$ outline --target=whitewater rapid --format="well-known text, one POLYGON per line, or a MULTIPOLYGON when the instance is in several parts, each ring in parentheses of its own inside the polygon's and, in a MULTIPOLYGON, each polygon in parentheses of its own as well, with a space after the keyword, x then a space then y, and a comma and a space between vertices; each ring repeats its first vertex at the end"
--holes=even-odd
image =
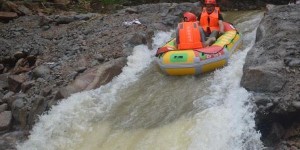
POLYGON ((28 140, 18 144, 17 148, 21 150, 86 150, 101 149, 105 150, 116 149, 124 149, 128 150, 135 149, 163 150, 170 149, 181 150, 185 149, 194 150, 202 149, 209 150, 234 150, 263 149, 260 139, 260 133, 255 130, 253 106, 249 101, 251 94, 239 85, 242 74, 242 69, 247 52, 254 44, 256 33, 256 29, 262 17, 261 13, 254 12, 240 17, 237 27, 243 34, 243 48, 232 56, 227 66, 212 73, 201 76, 171 77, 161 74, 153 61, 156 48, 160 47, 171 38, 172 32, 158 32, 154 38, 153 50, 149 50, 145 45, 136 46, 133 50, 133 54, 128 57, 127 65, 123 68, 122 73, 107 84, 95 90, 74 94, 53 107, 48 113, 41 116, 39 121, 33 128, 28 140))

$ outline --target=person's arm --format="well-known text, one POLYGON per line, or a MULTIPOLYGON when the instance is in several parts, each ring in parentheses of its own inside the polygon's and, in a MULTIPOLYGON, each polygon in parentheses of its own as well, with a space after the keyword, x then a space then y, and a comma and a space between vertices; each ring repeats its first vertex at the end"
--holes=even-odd
POLYGON ((219 12, 219 21, 218 21, 220 29, 220 34, 224 34, 224 26, 223 21, 223 17, 219 12))
POLYGON ((220 34, 224 34, 224 25, 222 20, 219 20, 220 34))

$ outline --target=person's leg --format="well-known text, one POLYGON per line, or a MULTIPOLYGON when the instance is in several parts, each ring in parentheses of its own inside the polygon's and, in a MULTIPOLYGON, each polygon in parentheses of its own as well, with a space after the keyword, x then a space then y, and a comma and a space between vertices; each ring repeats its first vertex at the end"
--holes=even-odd
POLYGON ((205 45, 208 46, 212 45, 216 40, 219 33, 218 31, 212 31, 212 32, 207 40, 206 39, 205 45))
POLYGON ((200 26, 199 25, 199 30, 201 37, 201 41, 204 45, 204 43, 206 40, 206 34, 202 27, 200 26))
POLYGON ((219 34, 219 31, 212 31, 212 32, 209 37, 210 38, 214 38, 216 40, 219 34))

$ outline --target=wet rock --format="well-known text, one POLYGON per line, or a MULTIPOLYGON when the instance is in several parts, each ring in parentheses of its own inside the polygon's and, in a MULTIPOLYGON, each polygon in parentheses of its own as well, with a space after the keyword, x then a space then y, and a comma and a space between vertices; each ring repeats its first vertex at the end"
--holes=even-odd
POLYGON ((129 38, 129 44, 133 46, 139 45, 141 44, 145 44, 147 43, 146 36, 144 33, 138 32, 140 33, 136 33, 134 34, 130 37, 129 38))
POLYGON ((21 86, 22 92, 26 92, 28 90, 32 87, 34 86, 35 82, 36 81, 31 80, 33 81, 27 81, 23 83, 22 84, 21 86))
POLYGON ((176 26, 176 23, 180 21, 180 17, 174 16, 169 16, 171 15, 167 16, 166 16, 162 23, 167 26, 174 27, 176 26))
POLYGON ((41 55, 42 54, 42 50, 41 52, 40 48, 34 48, 30 50, 28 55, 35 56, 41 55))
POLYGON ((255 94, 254 97, 255 102, 257 106, 261 106, 261 105, 265 106, 269 103, 271 102, 270 96, 262 94, 255 94))
POLYGON ((136 13, 137 15, 138 12, 136 8, 126 8, 125 11, 126 12, 130 14, 136 13))
POLYGON ((1 105, 0 106, 0 113, 1 113, 7 110, 8 106, 6 103, 1 105))
POLYGON ((1 63, 6 64, 13 65, 15 62, 16 61, 15 58, 8 56, 3 56, 5 57, 1 56, 0 55, 0 59, 1 63))
POLYGON ((299 147, 293 146, 291 146, 290 149, 293 150, 299 150, 299 147))
POLYGON ((154 34, 154 30, 148 30, 146 36, 147 45, 149 49, 152 49, 153 38, 154 34))
POLYGON ((300 109, 300 101, 293 101, 292 104, 292 106, 296 108, 296 109, 300 109))
POLYGON ((76 71, 76 72, 81 73, 82 73, 88 68, 84 67, 79 67, 76 71))
POLYGON ((4 103, 3 99, 4 95, 1 90, 0 92, 0 104, 3 104, 4 103))
POLYGON ((46 80, 42 78, 40 78, 36 79, 37 82, 41 84, 47 83, 47 81, 46 80))
POLYGON ((31 69, 29 66, 28 61, 26 59, 22 58, 20 59, 19 59, 15 65, 15 66, 11 73, 14 74, 18 74, 30 71, 31 69))
POLYGON ((23 15, 32 15, 32 11, 23 5, 19 5, 18 8, 18 9, 22 14, 23 15))
POLYGON ((60 89, 57 93, 55 97, 57 99, 67 98, 69 96, 74 93, 82 91, 94 89, 98 87, 107 83, 112 80, 112 78, 121 73, 122 69, 125 65, 126 63, 126 59, 124 58, 117 58, 119 59, 112 60, 101 65, 90 70, 88 70, 83 74, 76 78, 76 80, 71 84, 65 87, 60 89))
POLYGON ((3 102, 9 103, 8 102, 10 101, 12 101, 10 100, 14 97, 12 96, 16 93, 9 91, 11 92, 6 93, 3 97, 3 102))
POLYGON ((19 74, 21 75, 10 75, 8 78, 8 80, 9 90, 15 92, 19 92, 21 89, 22 82, 23 84, 26 80, 27 79, 25 75, 23 74, 19 74))
POLYGON ((85 46, 80 46, 80 50, 83 51, 85 51, 89 49, 89 47, 85 46))
POLYGON ((14 56, 17 60, 21 58, 25 58, 26 56, 26 54, 22 52, 19 51, 15 53, 14 56))
POLYGON ((11 11, 18 12, 17 8, 18 6, 14 3, 10 1, 3 1, 2 4, 3 2, 2 6, 2 10, 3 9, 7 11, 11 11))
POLYGON ((167 31, 168 29, 168 27, 162 23, 153 23, 152 25, 154 29, 158 30, 167 31))
POLYGON ((23 93, 19 92, 21 93, 17 93, 13 95, 13 96, 8 99, 7 103, 10 108, 14 107, 13 106, 13 102, 14 104, 15 100, 19 99, 23 99, 25 104, 26 97, 27 95, 23 93))
POLYGON ((95 59, 99 61, 99 62, 103 62, 105 59, 102 54, 96 54, 95 59))
POLYGON ((0 12, 0 22, 1 20, 4 21, 8 21, 14 19, 18 17, 17 13, 11 12, 0 12))
POLYGON ((268 135, 268 141, 264 141, 267 143, 269 144, 267 145, 271 145, 275 143, 278 143, 283 136, 285 131, 282 125, 278 123, 273 123, 269 134, 268 135))
POLYGON ((4 65, 2 64, 0 64, 0 74, 2 74, 4 70, 4 65))
POLYGON ((243 72, 245 73, 242 78, 241 85, 247 89, 248 90, 256 92, 277 92, 281 90, 286 82, 286 79, 281 75, 275 72, 272 72, 262 68, 256 67, 252 67, 247 69, 243 72))
POLYGON ((52 88, 51 87, 47 87, 45 88, 41 91, 41 95, 45 97, 51 94, 52 90, 52 88))
POLYGON ((71 94, 75 93, 80 91, 82 89, 76 89, 76 88, 72 86, 68 86, 60 89, 59 90, 56 94, 55 97, 56 101, 57 100, 69 97, 71 94))
POLYGON ((42 25, 42 30, 46 31, 47 30, 51 28, 52 27, 48 25, 44 25, 43 27, 42 25))
POLYGON ((26 125, 27 125, 28 115, 28 110, 25 106, 26 104, 26 99, 24 98, 17 98, 12 104, 12 114, 15 121, 20 124, 21 128, 25 129, 26 125))
POLYGON ((1 81, 0 79, 0 91, 3 90, 8 89, 8 83, 4 81, 1 81))
POLYGON ((32 13, 28 8, 23 5, 18 5, 13 2, 9 1, 5 1, 3 5, 4 9, 12 11, 18 14, 19 15, 31 15, 32 13))
POLYGON ((53 2, 57 4, 63 5, 67 5, 72 1, 68 0, 54 0, 53 2))
MULTIPOLYGON (((64 83, 64 81, 62 80, 57 80, 56 82, 56 86, 62 86, 64 83)), ((45 80, 44 82, 46 82, 45 80)))
POLYGON ((16 110, 21 108, 25 106, 25 99, 23 98, 17 98, 12 104, 12 110, 16 110))
POLYGON ((72 16, 59 16, 59 17, 55 19, 55 21, 57 25, 62 24, 67 24, 75 21, 75 18, 72 16))
POLYGON ((79 73, 75 71, 71 72, 68 76, 67 74, 67 77, 69 80, 74 80, 77 76, 79 73))
POLYGON ((267 4, 266 7, 267 11, 269 11, 275 7, 276 5, 271 4, 267 4))
POLYGON ((264 141, 264 145, 280 149, 290 149, 294 144, 289 145, 288 143, 292 142, 299 137, 300 133, 296 133, 293 137, 283 137, 282 135, 286 133, 288 128, 293 124, 299 121, 299 109, 300 107, 298 94, 300 90, 300 79, 299 81, 300 71, 297 67, 299 67, 299 49, 300 43, 298 39, 299 35, 299 28, 295 28, 300 25, 300 7, 289 5, 290 6, 284 5, 280 6, 275 6, 266 13, 257 30, 256 41, 255 45, 249 51, 246 58, 243 70, 241 85, 254 94, 252 95, 266 95, 272 101, 268 102, 268 98, 254 97, 254 100, 259 108, 255 117, 257 129, 261 131, 262 135, 262 141, 264 141), (286 142, 287 144, 278 145, 281 140, 286 142))
POLYGON ((99 63, 97 60, 93 60, 91 64, 92 67, 93 65, 93 67, 100 64, 99 63))
POLYGON ((88 20, 96 15, 97 14, 91 13, 87 13, 89 14, 85 14, 75 15, 74 18, 76 20, 88 20))
POLYGON ((16 143, 22 141, 24 141, 26 138, 26 136, 24 136, 24 132, 22 131, 13 131, 15 132, 10 132, 3 134, 0 136, 0 140, 1 150, 16 150, 16 143))
MULTIPOLYGON (((298 121, 297 123, 293 123, 288 129, 285 133, 284 138, 287 139, 291 138, 296 137, 300 134, 300 124, 298 121)), ((300 146, 300 143, 296 143, 289 141, 285 142, 290 145, 295 145, 300 146)))
POLYGON ((289 60, 287 64, 288 66, 293 67, 300 67, 300 58, 296 59, 296 58, 289 60))
POLYGON ((49 75, 51 71, 49 67, 44 65, 40 65, 42 66, 39 66, 33 70, 33 75, 32 73, 33 78, 37 79, 38 78, 44 78, 49 75))
POLYGON ((39 24, 41 27, 46 26, 48 26, 45 28, 49 29, 50 27, 50 25, 53 21, 54 23, 54 20, 50 18, 49 17, 44 15, 45 14, 39 13, 40 18, 39 23, 39 24))
POLYGON ((45 101, 45 98, 41 96, 37 96, 33 98, 33 104, 28 116, 28 122, 29 126, 32 126, 37 120, 39 115, 40 115, 46 110, 47 104, 45 101))
POLYGON ((1 112, 0 115, 0 131, 4 131, 10 129, 11 127, 12 118, 12 114, 11 111, 3 111, 5 112, 1 112))
POLYGON ((37 60, 37 57, 33 55, 28 55, 30 56, 26 56, 28 57, 26 58, 29 64, 29 66, 34 66, 37 60))

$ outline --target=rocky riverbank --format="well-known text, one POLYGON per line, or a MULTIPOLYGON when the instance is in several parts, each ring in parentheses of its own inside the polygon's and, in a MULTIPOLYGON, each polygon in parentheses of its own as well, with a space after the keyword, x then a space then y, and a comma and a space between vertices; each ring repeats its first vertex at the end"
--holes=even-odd
POLYGON ((107 83, 115 76, 119 74, 126 63, 126 57, 131 54, 131 50, 136 45, 145 44, 151 47, 153 34, 159 30, 169 30, 175 27, 184 11, 200 10, 196 3, 184 3, 178 4, 162 3, 160 4, 152 4, 129 7, 110 15, 93 13, 83 14, 79 14, 72 12, 62 12, 58 14, 47 16, 41 13, 37 15, 29 15, 12 20, 7 23, 0 23, 0 123, 0 133, 1 131, 0 143, 1 149, 14 149, 14 145, 17 140, 25 139, 32 126, 37 120, 38 116, 50 109, 50 107, 73 93, 96 88, 107 83))
POLYGON ((299 37, 300 33, 300 9, 299 5, 284 5, 280 6, 271 6, 272 9, 267 12, 262 20, 258 29, 256 43, 247 55, 246 62, 243 69, 244 73, 242 78, 241 85, 253 93, 253 100, 257 107, 256 122, 257 128, 262 134, 262 139, 266 147, 271 147, 282 150, 300 149, 300 77, 300 53, 299 49, 300 45, 299 37))

